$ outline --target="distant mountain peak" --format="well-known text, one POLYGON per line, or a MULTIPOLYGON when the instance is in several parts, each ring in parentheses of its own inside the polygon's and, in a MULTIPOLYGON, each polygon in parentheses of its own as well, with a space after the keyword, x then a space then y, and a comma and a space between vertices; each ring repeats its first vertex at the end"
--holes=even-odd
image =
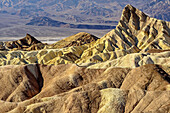
POLYGON ((27 33, 25 37, 22 39, 27 40, 29 40, 31 42, 38 43, 42 43, 34 37, 28 33, 27 33))

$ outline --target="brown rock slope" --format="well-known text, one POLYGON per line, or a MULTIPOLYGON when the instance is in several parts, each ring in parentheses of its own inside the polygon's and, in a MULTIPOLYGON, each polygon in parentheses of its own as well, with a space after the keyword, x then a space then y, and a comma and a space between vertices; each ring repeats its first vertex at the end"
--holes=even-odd
POLYGON ((26 34, 26 37, 23 38, 18 40, 14 41, 1 42, 0 45, 0 49, 3 50, 36 50, 43 49, 45 45, 45 44, 42 43, 29 34, 26 34))
POLYGON ((99 39, 99 38, 95 36, 88 33, 82 32, 76 34, 61 40, 49 46, 51 47, 48 48, 62 48, 74 46, 79 46, 93 42, 99 39))
POLYGON ((0 111, 2 112, 21 113, 25 112, 26 113, 48 112, 49 113, 55 112, 60 113, 91 113, 118 113, 127 112, 125 113, 134 112, 132 113, 141 112, 147 112, 162 113, 169 112, 170 108, 170 76, 160 66, 156 65, 147 65, 139 67, 134 69, 124 68, 93 69, 88 69, 84 67, 79 67, 73 64, 63 65, 53 66, 55 65, 44 65, 30 64, 32 65, 8 66, 4 66, 0 67, 0 93, 1 91, 0 98, 0 111))
POLYGON ((168 50, 155 49, 151 49, 146 52, 151 53, 159 53, 167 51, 170 51, 170 49, 168 50))

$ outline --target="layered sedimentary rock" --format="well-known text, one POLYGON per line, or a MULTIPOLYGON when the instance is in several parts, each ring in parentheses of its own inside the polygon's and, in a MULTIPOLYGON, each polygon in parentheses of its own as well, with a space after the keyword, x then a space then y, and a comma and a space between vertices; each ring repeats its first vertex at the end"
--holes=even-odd
MULTIPOLYGON (((148 64, 157 64, 162 65, 165 70, 170 74, 170 51, 166 51, 168 52, 154 53, 147 53, 149 52, 143 53, 137 53, 129 54, 125 56, 112 60, 107 60, 109 61, 93 64, 90 63, 84 64, 81 65, 92 65, 87 68, 99 69, 113 67, 118 67, 133 68, 148 64)), ((152 50, 154 51, 148 51, 151 52, 156 52, 156 50, 152 50)))
MULTIPOLYGON (((170 28, 170 23, 152 18, 149 17, 142 12, 130 5, 128 5, 124 8, 121 19, 119 23, 115 29, 111 31, 99 40, 94 44, 90 46, 87 50, 84 51, 81 57, 77 62, 81 63, 86 62, 89 60, 93 62, 98 62, 102 61, 111 60, 115 58, 108 57, 107 59, 103 58, 105 52, 106 53, 116 51, 119 57, 119 54, 125 55, 130 53, 145 52, 150 49, 160 49, 165 50, 170 48, 170 33, 169 26, 170 28), (94 58, 100 57, 100 60, 94 58)), ((114 54, 110 54, 111 57, 114 54)))
POLYGON ((27 51, 32 50, 39 50, 44 48, 45 44, 42 43, 29 34, 26 34, 26 37, 23 38, 18 40, 14 41, 0 42, 0 50, 29 50, 27 51))
POLYGON ((15 112, 19 113, 26 112, 56 112, 60 113, 67 112, 80 113, 78 112, 90 113, 88 112, 97 113, 110 113, 117 112, 115 113, 128 112, 167 112, 169 109, 170 100, 169 102, 170 94, 170 77, 160 66, 151 64, 139 67, 134 69, 126 68, 119 68, 97 69, 90 69, 83 67, 79 67, 74 64, 62 65, 56 66, 52 65, 45 66, 47 65, 30 64, 32 65, 10 66, 4 66, 0 67, 1 73, 0 72, 1 79, 0 86, 1 84, 0 91, 4 93, 0 93, 1 104, 0 108, 1 112, 15 112), (2 81, 6 81, 5 83, 2 81))
MULTIPOLYGON (((2 65, 11 64, 28 64, 32 63, 49 64, 62 64, 75 63, 79 64, 86 63, 95 63, 124 58, 126 55, 134 53, 145 54, 145 57, 147 51, 153 49, 161 50, 166 51, 170 49, 170 29, 169 31, 170 23, 165 21, 164 21, 153 18, 151 18, 139 10, 130 5, 127 5, 122 12, 122 16, 119 23, 116 28, 108 33, 103 37, 99 39, 96 37, 87 33, 79 33, 75 35, 62 40, 54 44, 50 45, 43 46, 41 51, 37 51, 29 52, 31 51, 5 52, 0 52, 1 56, 0 60, 2 65), (18 54, 17 56, 14 54, 18 54)), ((169 52, 167 51, 166 57, 169 57, 169 52)), ((37 46, 33 45, 35 46, 28 48, 33 49, 37 46)), ((159 61, 152 61, 155 62, 159 62, 159 61)), ((139 59, 135 57, 134 59, 139 59)), ((157 60, 158 57, 154 59, 157 60)), ((165 60, 164 62, 168 59, 165 60)))
MULTIPOLYGON (((45 49, 37 51, 1 51, 0 54, 0 65, 13 65, 37 63, 42 64, 56 64, 54 65, 62 64, 66 64, 73 63, 80 58, 80 57, 83 52, 82 47, 78 46, 76 47, 75 45, 75 47, 59 49, 45 49)), ((92 65, 91 68, 100 68, 117 67, 128 67, 133 68, 138 67, 142 65, 149 64, 157 64, 162 65, 169 66, 170 62, 170 51, 166 50, 168 51, 157 53, 151 53, 148 51, 149 52, 139 53, 129 53, 126 55, 125 53, 121 54, 119 54, 119 51, 114 52, 116 51, 105 53, 99 54, 97 57, 92 57, 96 60, 101 60, 102 63, 95 63, 95 61, 93 60, 89 60, 88 62, 81 64, 81 63, 77 65, 84 65, 82 66, 88 65, 92 65), (114 60, 106 60, 109 59, 109 58, 114 60), (102 56, 102 58, 99 56, 100 55, 102 56), (102 61, 106 61, 104 62, 102 62, 102 61)), ((161 50, 156 50, 159 51, 161 50)))

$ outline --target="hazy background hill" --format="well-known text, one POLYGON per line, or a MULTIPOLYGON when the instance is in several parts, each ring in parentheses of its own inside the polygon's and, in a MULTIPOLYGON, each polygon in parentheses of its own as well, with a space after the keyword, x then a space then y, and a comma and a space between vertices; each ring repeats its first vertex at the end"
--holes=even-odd
MULTIPOLYGON (((54 28, 48 27, 47 28, 48 24, 44 25, 47 26, 45 27, 24 26, 28 23, 33 19, 37 18, 38 17, 47 17, 53 19, 54 21, 58 21, 72 24, 101 25, 110 25, 115 26, 118 22, 120 18, 122 10, 127 4, 131 4, 137 8, 138 8, 150 16, 153 17, 164 20, 169 21, 170 19, 170 1, 168 0, 48 0, 0 0, 0 36, 21 36, 25 35, 25 32, 28 32, 34 35, 40 36, 43 34, 46 34, 42 36, 56 36, 58 31, 58 28, 54 28), (45 33, 44 32, 45 30, 47 32, 45 33), (43 32, 41 35, 42 30, 43 32)), ((77 30, 75 29, 68 29, 72 32, 70 33, 73 34, 79 32, 79 28, 77 30)), ((90 30, 89 32, 98 35, 103 35, 97 32, 99 31, 94 30, 90 30)), ((66 31, 65 28, 59 28, 66 32, 65 35, 69 35, 67 34, 68 28, 66 31)), ((110 30, 106 29, 103 33, 107 32, 110 30)), ((35 23, 31 25, 37 25, 37 23, 35 23)), ((80 30, 80 31, 84 31, 85 30, 80 30)))

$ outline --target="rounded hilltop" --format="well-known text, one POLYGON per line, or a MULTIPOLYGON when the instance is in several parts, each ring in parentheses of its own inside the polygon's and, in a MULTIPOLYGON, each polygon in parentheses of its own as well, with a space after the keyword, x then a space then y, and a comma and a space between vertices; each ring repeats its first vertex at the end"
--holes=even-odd
POLYGON ((99 38, 91 34, 85 32, 81 32, 76 34, 63 39, 49 46, 52 48, 61 48, 75 46, 79 46, 93 42, 99 39, 99 38))

